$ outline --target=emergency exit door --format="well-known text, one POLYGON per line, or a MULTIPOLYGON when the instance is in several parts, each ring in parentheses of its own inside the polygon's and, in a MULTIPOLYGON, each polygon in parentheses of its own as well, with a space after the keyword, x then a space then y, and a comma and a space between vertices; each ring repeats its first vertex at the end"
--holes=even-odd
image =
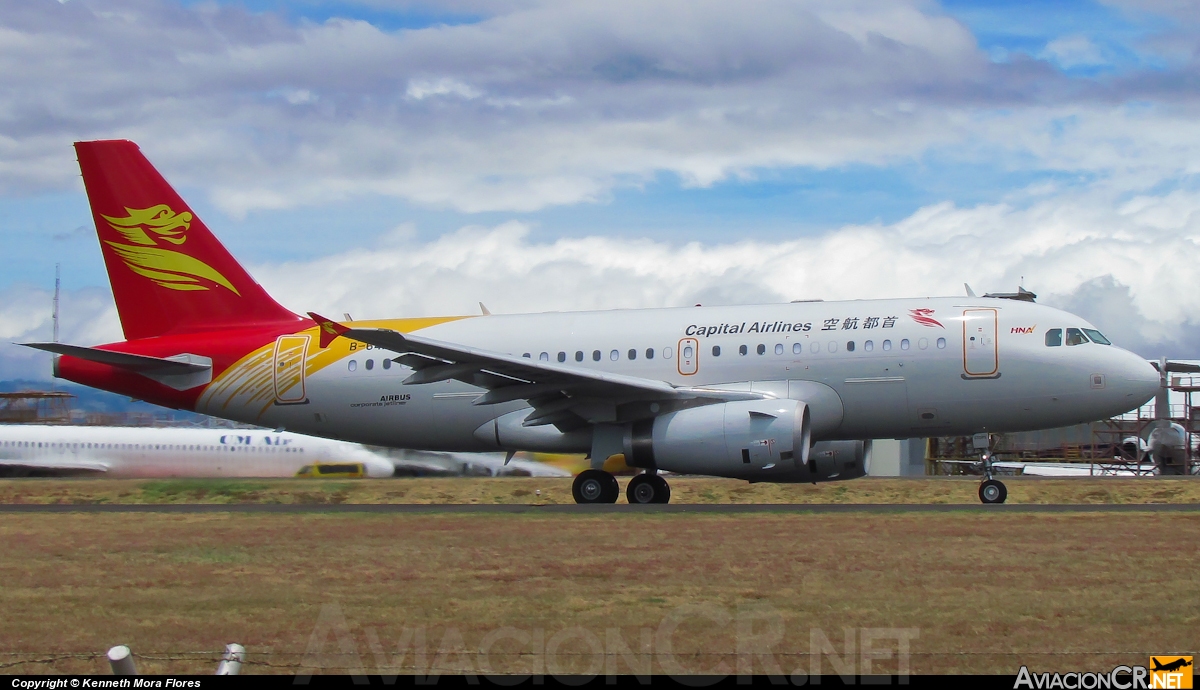
POLYGON ((274 368, 274 386, 276 403, 291 404, 302 403, 306 401, 304 374, 306 355, 310 339, 308 335, 283 335, 278 338, 275 345, 274 368))
POLYGON ((963 314, 963 357, 965 377, 998 377, 998 345, 997 340, 998 314, 996 309, 966 309, 963 314))

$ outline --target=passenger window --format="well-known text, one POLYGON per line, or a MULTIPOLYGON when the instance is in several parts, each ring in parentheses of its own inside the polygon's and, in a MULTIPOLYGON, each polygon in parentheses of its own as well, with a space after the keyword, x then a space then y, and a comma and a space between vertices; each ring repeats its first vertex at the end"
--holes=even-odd
POLYGON ((357 364, 356 360, 350 360, 348 363, 348 371, 355 372, 357 368, 357 364))
POLYGON ((592 359, 597 362, 601 360, 603 354, 598 350, 594 350, 592 354, 592 359))
POLYGON ((846 351, 851 352, 855 351, 855 341, 847 341, 846 346, 846 351))
POLYGON ((792 350, 793 354, 800 354, 802 349, 801 342, 797 342, 793 344, 792 350))
POLYGON ((781 344, 776 344, 775 349, 775 354, 778 355, 783 355, 784 353, 784 346, 781 344))
POLYGON ((946 345, 946 340, 943 336, 937 339, 936 344, 938 349, 945 349, 946 345))
POLYGON ((819 353, 821 348, 819 342, 813 342, 810 346, 810 353, 819 353))
POLYGON ((900 346, 901 350, 908 350, 910 347, 910 343, 908 339, 901 339, 900 346))
POLYGON ((922 350, 927 349, 929 343, 927 338, 921 338, 918 342, 918 347, 922 350))
POLYGON ((671 359, 673 355, 673 350, 670 346, 663 349, 663 357, 666 359, 671 359))
POLYGON ((528 353, 523 353, 522 357, 527 358, 531 358, 531 353, 526 352, 528 353))
POLYGON ((882 343, 882 350, 886 351, 890 351, 892 348, 892 344, 890 340, 885 339, 882 343))
POLYGON ((1067 346, 1072 346, 1082 344, 1088 342, 1087 338, 1083 334, 1081 330, 1077 328, 1068 328, 1066 332, 1066 342, 1067 346))
POLYGON ((636 360, 637 356, 637 350, 635 349, 629 349, 627 355, 628 353, 628 359, 631 360, 636 360))
POLYGON ((562 351, 561 351, 557 354, 557 358, 558 362, 563 363, 566 361, 566 353, 562 351))
POLYGON ((549 356, 547 352, 541 352, 539 355, 539 361, 549 361, 549 356))
POLYGON ((1051 329, 1046 332, 1045 339, 1045 345, 1048 347, 1057 347, 1062 345, 1062 329, 1057 328, 1055 329, 1051 329))
POLYGON ((1111 342, 1097 330, 1093 329, 1083 329, 1083 330, 1092 342, 1103 345, 1111 345, 1111 342))
POLYGON ((836 341, 830 341, 827 346, 827 350, 831 353, 837 352, 838 347, 836 341))
POLYGON ((575 361, 578 362, 582 362, 584 359, 584 355, 583 351, 577 351, 575 354, 575 361))
POLYGON ((647 348, 645 352, 645 355, 646 359, 653 359, 654 357, 654 349, 652 348, 647 348))
POLYGON ((615 362, 619 360, 620 355, 619 351, 614 349, 610 353, 610 360, 615 362))
POLYGON ((383 369, 388 370, 390 369, 392 364, 392 360, 390 359, 386 359, 382 361, 382 365, 383 369))
POLYGON ((367 371, 373 370, 374 366, 374 362, 373 359, 369 359, 365 361, 365 367, 367 371))
POLYGON ((868 340, 864 342, 864 351, 873 351, 874 345, 872 340, 868 340))
POLYGON ((739 354, 740 355, 744 356, 748 354, 748 349, 746 345, 740 345, 738 350, 739 354))
POLYGON ((766 348, 764 344, 759 344, 756 349, 757 355, 761 355, 765 354, 766 348))
POLYGON ((721 353, 721 349, 719 345, 714 345, 712 348, 712 355, 715 357, 719 357, 721 353))

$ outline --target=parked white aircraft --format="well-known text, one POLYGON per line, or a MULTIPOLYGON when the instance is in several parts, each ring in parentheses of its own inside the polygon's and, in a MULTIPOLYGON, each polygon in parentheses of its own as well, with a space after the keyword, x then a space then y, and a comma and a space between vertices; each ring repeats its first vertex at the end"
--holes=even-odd
POLYGON ((212 429, 27 425, 0 425, 0 476, 100 474, 111 477, 294 477, 303 467, 321 463, 362 464, 368 477, 391 477, 395 470, 392 462, 357 444, 290 433, 240 429, 212 429))
MULTIPOLYGON (((577 502, 615 502, 620 491, 616 478, 600 469, 610 455, 623 454, 628 465, 646 470, 629 482, 626 496, 633 503, 667 502, 671 492, 658 470, 778 482, 815 482, 864 476, 873 438, 957 435, 1052 428, 1109 417, 1141 405, 1158 390, 1159 375, 1144 359, 1114 346, 1081 317, 1014 297, 956 297, 694 308, 405 319, 340 324, 313 314, 303 319, 275 302, 230 255, 131 141, 77 142, 76 148, 126 341, 92 348, 40 342, 31 346, 57 353, 56 376, 163 405, 269 427, 390 447, 446 451, 528 451, 589 453, 594 467, 577 476, 573 491, 577 502)), ((980 487, 981 501, 1003 502, 1007 490, 989 474, 980 487)))

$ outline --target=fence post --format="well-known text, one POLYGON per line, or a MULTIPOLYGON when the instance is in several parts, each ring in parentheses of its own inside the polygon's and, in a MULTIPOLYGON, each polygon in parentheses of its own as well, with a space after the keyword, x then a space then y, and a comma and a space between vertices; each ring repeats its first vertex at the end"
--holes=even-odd
POLYGON ((243 646, 235 643, 231 643, 226 646, 225 651, 216 671, 216 675, 239 675, 241 666, 245 655, 245 650, 243 646))
POLYGON ((129 647, 124 645, 119 645, 111 648, 107 653, 107 657, 109 661, 113 675, 137 675, 131 651, 129 647))

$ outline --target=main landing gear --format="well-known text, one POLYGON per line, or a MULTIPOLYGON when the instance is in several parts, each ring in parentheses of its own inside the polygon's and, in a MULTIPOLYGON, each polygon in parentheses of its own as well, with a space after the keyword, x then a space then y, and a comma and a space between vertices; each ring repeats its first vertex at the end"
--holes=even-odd
MULTIPOLYGON (((573 482, 572 492, 576 503, 583 504, 616 503, 620 494, 620 487, 616 478, 610 473, 595 469, 588 469, 578 475, 573 482)), ((670 488, 667 482, 656 473, 643 473, 632 478, 625 493, 630 504, 668 503, 670 498, 670 488)))

